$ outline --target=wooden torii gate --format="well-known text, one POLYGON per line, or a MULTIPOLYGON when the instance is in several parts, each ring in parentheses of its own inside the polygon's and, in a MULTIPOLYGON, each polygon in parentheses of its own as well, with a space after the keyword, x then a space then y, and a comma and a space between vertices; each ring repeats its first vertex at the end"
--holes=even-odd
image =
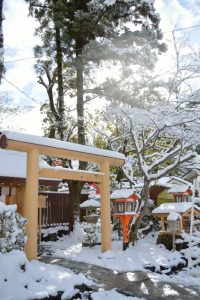
POLYGON ((100 183, 101 201, 101 250, 104 252, 111 249, 111 229, 110 222, 111 218, 110 205, 110 190, 109 167, 112 166, 122 166, 125 161, 124 155, 117 152, 62 141, 26 134, 7 131, 0 132, 0 148, 9 150, 13 150, 27 153, 26 189, 23 204, 24 217, 28 218, 28 223, 26 227, 28 238, 25 248, 26 255, 30 259, 37 259, 37 236, 38 214, 38 183, 39 177, 54 178, 59 178, 71 180, 95 182, 100 183), (99 163, 100 167, 100 172, 92 172, 80 170, 49 168, 39 168, 39 155, 45 155, 49 156, 82 161, 99 163))

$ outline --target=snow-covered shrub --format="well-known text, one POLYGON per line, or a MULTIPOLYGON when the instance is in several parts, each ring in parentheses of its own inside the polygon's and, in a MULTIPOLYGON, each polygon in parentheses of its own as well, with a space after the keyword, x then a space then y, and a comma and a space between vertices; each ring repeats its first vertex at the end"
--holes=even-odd
POLYGON ((16 211, 17 206, 15 205, 5 205, 4 203, 0 203, 0 251, 1 253, 5 253, 15 249, 16 250, 23 250, 27 238, 25 232, 24 227, 27 222, 27 220, 19 214, 16 211))
POLYGON ((91 247, 95 246, 97 244, 101 243, 101 221, 99 220, 96 224, 83 222, 82 225, 83 230, 85 234, 84 237, 83 242, 82 240, 83 245, 91 247))
POLYGON ((74 224, 74 228, 72 234, 76 240, 80 241, 78 242, 83 242, 85 239, 86 234, 83 228, 82 223, 81 223, 77 221, 75 221, 74 224))
POLYGON ((66 225, 59 225, 51 226, 46 228, 42 228, 41 231, 41 241, 46 241, 44 242, 53 241, 57 241, 59 238, 64 236, 65 235, 69 234, 69 224, 64 224, 66 225))

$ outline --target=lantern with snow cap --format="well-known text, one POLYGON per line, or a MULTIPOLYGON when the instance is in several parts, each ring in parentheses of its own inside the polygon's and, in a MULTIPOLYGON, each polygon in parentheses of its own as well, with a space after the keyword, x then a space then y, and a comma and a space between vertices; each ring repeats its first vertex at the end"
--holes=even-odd
POLYGON ((118 190, 114 191, 111 195, 111 199, 115 200, 114 201, 114 216, 120 220, 123 228, 123 250, 126 250, 128 246, 129 242, 129 225, 132 219, 133 218, 137 216, 137 211, 139 204, 139 196, 135 193, 133 189, 125 189, 123 190, 118 190))
POLYGON ((89 223, 96 223, 99 218, 100 214, 99 216, 98 209, 99 211, 101 206, 100 202, 94 199, 89 199, 80 204, 80 208, 85 210, 85 215, 83 217, 84 220, 89 223))
POLYGON ((180 214, 175 212, 170 212, 170 213, 167 218, 168 231, 173 233, 180 232, 180 231, 182 228, 181 223, 182 219, 180 214))

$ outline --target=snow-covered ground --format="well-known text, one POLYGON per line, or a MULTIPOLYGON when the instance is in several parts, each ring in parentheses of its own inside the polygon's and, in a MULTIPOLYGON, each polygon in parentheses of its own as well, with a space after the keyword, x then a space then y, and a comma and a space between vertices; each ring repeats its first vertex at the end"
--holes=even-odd
POLYGON ((153 238, 151 235, 147 236, 145 239, 139 240, 135 246, 130 246, 126 251, 122 251, 122 241, 116 240, 112 241, 112 250, 101 254, 101 246, 97 245, 93 247, 82 247, 82 244, 79 239, 76 235, 72 233, 71 235, 62 237, 56 242, 42 242, 41 244, 47 247, 47 250, 51 252, 52 256, 64 258, 93 264, 112 269, 118 271, 122 272, 129 271, 137 271, 135 270, 145 271, 144 266, 149 265, 154 265, 158 269, 160 265, 165 266, 172 266, 177 264, 182 261, 180 252, 173 252, 168 250, 162 245, 156 245, 156 237, 153 238))
POLYGON ((75 292, 74 289, 74 285, 78 285, 83 283, 90 284, 90 281, 81 275, 75 275, 72 271, 64 269, 60 267, 49 265, 36 261, 29 262, 25 256, 24 252, 18 250, 14 250, 6 254, 0 254, 0 264, 1 268, 0 275, 0 300, 7 300, 40 299, 46 297, 50 295, 55 296, 58 291, 65 290, 64 294, 66 298, 70 296, 72 297, 75 292))
MULTIPOLYGON (((152 277, 156 280, 165 281, 184 285, 185 286, 196 286, 200 288, 200 266, 191 267, 189 271, 186 267, 176 274, 169 275, 165 275, 172 267, 182 263, 185 264, 184 257, 188 259, 190 254, 196 258, 200 257, 200 248, 193 243, 191 249, 182 250, 181 252, 175 251, 175 252, 167 250, 163 244, 156 245, 157 233, 147 235, 144 239, 139 240, 134 246, 131 245, 126 251, 122 251, 122 241, 116 240, 112 241, 112 250, 101 254, 101 246, 97 245, 91 248, 89 247, 82 247, 82 243, 80 241, 80 234, 75 231, 67 236, 62 237, 56 242, 42 242, 41 244, 46 247, 47 250, 50 251, 52 256, 65 258, 67 259, 79 261, 97 265, 121 272, 142 271, 148 271, 144 268, 147 266, 155 266, 156 271, 160 272, 160 266, 162 266, 161 274, 157 273, 152 273, 152 277)), ((193 238, 198 243, 200 243, 200 238, 198 236, 193 238)), ((189 240, 189 235, 185 234, 185 240, 189 240)))
MULTIPOLYGON (((61 299, 68 299, 74 296, 77 292, 76 286, 84 284, 89 285, 93 285, 92 281, 87 279, 85 276, 80 274, 76 275, 71 270, 57 266, 43 263, 36 261, 28 261, 23 251, 14 250, 6 254, 0 254, 0 300, 13 300, 42 299, 50 296, 56 296, 59 291, 64 291, 61 299)), ((94 300, 104 299, 109 300, 113 299, 120 300, 127 299, 127 297, 120 294, 113 290, 109 291, 93 292, 92 296, 94 300)), ((130 300, 136 300, 139 298, 133 297, 129 297, 130 300)), ((86 292, 85 293, 85 297, 87 297, 86 292)))
MULTIPOLYGON (((23 251, 14 250, 5 254, 0 254, 0 300, 12 300, 41 299, 50 295, 55 296, 58 291, 65 291, 61 299, 66 299, 73 296, 77 293, 76 285, 86 284, 90 287, 94 283, 81 274, 75 274, 70 270, 59 266, 47 264, 37 261, 28 261, 23 251)), ((163 245, 156 245, 156 234, 150 234, 137 242, 135 246, 130 246, 126 251, 122 251, 122 241, 116 240, 112 241, 112 250, 102 254, 100 246, 88 247, 82 247, 80 240, 80 233, 76 230, 68 236, 61 237, 57 242, 42 242, 42 246, 52 253, 53 257, 62 257, 73 260, 87 262, 121 272, 126 271, 134 271, 138 270, 145 271, 145 266, 153 264, 158 272, 161 265, 166 269, 185 261, 182 260, 183 254, 167 250, 163 245)), ((175 282, 187 286, 194 285, 200 287, 200 268, 196 267, 188 271, 187 268, 175 275, 168 276, 164 274, 152 273, 152 278, 161 281, 175 282)), ((127 297, 119 293, 115 290, 107 291, 102 291, 92 293, 92 299, 97 300, 105 299, 110 300, 116 299, 117 300, 137 300, 137 297, 127 297)), ((193 245, 193 254, 200 257, 199 248, 193 245)))

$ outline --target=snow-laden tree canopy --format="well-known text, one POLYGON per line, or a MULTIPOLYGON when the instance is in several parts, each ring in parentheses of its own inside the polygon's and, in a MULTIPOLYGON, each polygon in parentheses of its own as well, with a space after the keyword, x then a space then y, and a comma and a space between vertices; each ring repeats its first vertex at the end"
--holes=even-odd
POLYGON ((190 108, 186 106, 178 110, 176 106, 167 102, 162 102, 158 105, 156 105, 147 110, 138 107, 130 108, 125 107, 117 108, 110 107, 107 109, 111 123, 117 125, 118 131, 118 135, 110 139, 110 144, 113 149, 123 152, 127 157, 127 162, 123 168, 124 175, 128 178, 130 182, 134 183, 133 176, 136 173, 142 177, 144 181, 142 193, 141 197, 144 203, 137 219, 131 231, 131 240, 134 242, 137 238, 138 229, 148 209, 149 191, 150 185, 152 181, 160 178, 167 174, 173 173, 176 169, 196 156, 195 147, 199 142, 200 134, 200 113, 197 106, 190 108))
POLYGON ((3 125, 4 121, 10 117, 14 116, 14 115, 22 113, 25 109, 26 110, 30 109, 30 107, 19 108, 21 107, 15 105, 14 106, 12 102, 9 98, 7 94, 8 93, 3 92, 3 94, 1 91, 0 96, 0 129, 3 125))
POLYGON ((109 108, 108 110, 111 120, 115 122, 120 120, 120 124, 123 129, 120 135, 111 142, 113 149, 121 151, 124 149, 126 155, 130 155, 131 158, 123 170, 130 169, 130 160, 131 162, 132 168, 139 168, 139 170, 145 178, 149 181, 159 178, 175 169, 181 164, 193 157, 196 156, 195 147, 199 142, 200 124, 200 113, 197 107, 193 108, 186 108, 179 111, 174 108, 174 106, 165 103, 161 103, 148 110, 137 108, 109 108), (126 141, 125 150, 124 148, 124 137, 126 137, 126 141))

